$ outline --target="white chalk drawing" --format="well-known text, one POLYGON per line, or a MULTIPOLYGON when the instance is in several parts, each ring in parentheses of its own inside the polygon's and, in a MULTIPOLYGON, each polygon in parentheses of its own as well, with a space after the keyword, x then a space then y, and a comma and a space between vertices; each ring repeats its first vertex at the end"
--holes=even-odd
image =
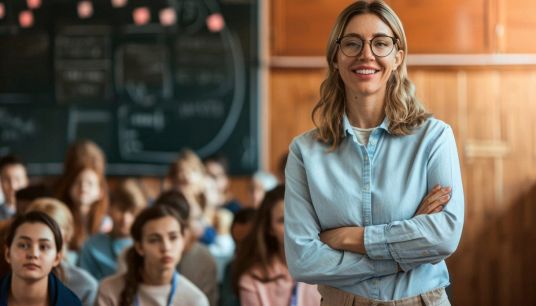
MULTIPOLYGON (((247 84, 244 58, 238 37, 225 26, 218 36, 225 51, 223 60, 228 66, 226 70, 231 72, 224 76, 216 74, 215 76, 209 75, 202 71, 195 75, 199 76, 194 85, 202 86, 215 80, 221 81, 223 77, 232 79, 222 83, 230 84, 230 88, 218 86, 218 90, 208 93, 213 97, 192 99, 184 99, 177 101, 178 119, 192 117, 217 118, 225 117, 221 126, 216 133, 201 146, 195 149, 200 156, 207 156, 220 150, 234 131, 245 102, 247 84), (229 110, 225 112, 224 102, 219 97, 227 91, 231 91, 229 110)), ((177 147, 167 151, 144 148, 142 139, 135 128, 142 128, 156 130, 165 126, 166 114, 155 121, 155 116, 125 104, 120 106, 118 110, 118 127, 119 149, 122 159, 143 162, 170 162, 176 158, 177 152, 182 147, 177 147)), ((200 7, 204 4, 211 12, 217 12, 218 8, 216 3, 209 1, 183 1, 189 5, 195 4, 200 7)), ((251 152, 247 152, 244 159, 249 161, 251 152)), ((199 16, 203 22, 206 16, 199 16)), ((186 4, 177 8, 185 8, 186 4)), ((176 82, 181 82, 179 77, 176 82)), ((191 40, 195 44, 195 39, 191 40)))

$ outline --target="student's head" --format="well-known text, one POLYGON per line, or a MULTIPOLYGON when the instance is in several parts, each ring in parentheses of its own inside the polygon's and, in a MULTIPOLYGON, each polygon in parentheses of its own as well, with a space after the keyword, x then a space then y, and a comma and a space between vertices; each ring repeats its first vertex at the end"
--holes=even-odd
POLYGON ((180 191, 174 190, 169 190, 161 193, 154 203, 155 206, 161 205, 170 207, 177 210, 180 217, 185 220, 187 225, 185 231, 185 236, 187 243, 190 243, 198 240, 203 235, 205 228, 202 212, 198 204, 193 203, 191 204, 180 191))
POLYGON ((360 103, 363 96, 371 95, 384 96, 385 103, 384 108, 386 116, 389 120, 389 132, 395 135, 406 135, 410 133, 411 129, 419 125, 429 116, 415 97, 414 86, 408 78, 406 65, 407 47, 406 38, 402 24, 395 12, 385 2, 373 0, 353 2, 340 13, 330 34, 328 40, 326 59, 328 64, 328 74, 321 86, 321 97, 313 110, 313 121, 317 127, 318 139, 327 144, 333 149, 339 145, 344 135, 341 118, 348 108, 345 103, 360 103), (373 70, 372 74, 358 78, 356 67, 363 66, 368 68, 358 73, 370 73, 366 70, 373 70))
POLYGON ((44 213, 54 220, 59 226, 61 230, 63 241, 64 248, 66 249, 68 243, 71 239, 73 235, 74 231, 74 223, 72 214, 68 207, 65 204, 58 200, 53 198, 39 198, 30 203, 26 211, 27 213, 35 211, 44 213))
POLYGON ((112 235, 119 237, 128 237, 130 234, 130 229, 136 217, 141 210, 147 206, 147 200, 143 192, 136 181, 129 179, 120 182, 118 186, 110 193, 110 206, 109 213, 113 223, 112 235))
POLYGON ((168 173, 168 178, 173 189, 175 189, 191 193, 195 195, 200 194, 204 191, 204 183, 203 181, 206 174, 205 168, 199 157, 192 151, 187 148, 179 153, 178 157, 170 166, 168 173))
POLYGON ((267 280, 269 267, 273 264, 276 259, 282 257, 284 250, 283 246, 284 232, 283 214, 284 206, 284 185, 280 185, 267 193, 263 201, 256 214, 250 231, 237 248, 237 251, 233 275, 233 286, 237 288, 239 278, 242 274, 246 273, 255 266, 262 270, 263 275, 256 275, 261 279, 267 280))
POLYGON ((41 280, 47 277, 52 270, 61 262, 61 253, 63 241, 60 227, 54 220, 44 213, 35 211, 29 213, 17 216, 10 226, 6 237, 5 246, 5 258, 11 268, 13 275, 13 280, 23 280, 27 282, 32 282, 41 280))
POLYGON ((109 203, 107 183, 103 173, 98 171, 100 170, 87 166, 76 169, 64 169, 64 176, 61 181, 56 196, 67 205, 72 212, 75 222, 75 234, 71 242, 70 247, 77 250, 81 247, 88 234, 93 234, 99 232, 101 228, 103 220, 108 210, 108 203, 109 203))
POLYGON ((138 285, 143 282, 143 276, 148 269, 164 274, 174 271, 177 264, 180 260, 184 246, 184 240, 183 236, 185 227, 185 223, 179 215, 176 210, 165 205, 155 205, 144 210, 138 215, 131 229, 131 235, 134 241, 134 246, 127 253, 127 272, 125 276, 125 288, 122 292, 120 298, 120 305, 132 305, 133 299, 137 291, 138 285))
POLYGON ((257 210, 253 208, 243 208, 236 213, 233 220, 231 227, 231 235, 234 241, 235 241, 235 245, 239 246, 243 240, 251 230, 253 223, 257 210))
POLYGON ((93 169, 100 174, 104 174, 106 165, 106 159, 105 155, 100 147, 95 143, 90 140, 80 140, 71 144, 67 150, 64 161, 64 169, 75 169, 83 168, 87 167, 93 169))
POLYGON ((82 168, 77 174, 73 183, 70 188, 69 193, 70 198, 74 205, 77 205, 83 207, 85 206, 89 207, 99 200, 103 195, 103 191, 101 185, 102 180, 96 170, 92 168, 82 168))
POLYGON ((267 191, 271 190, 278 185, 278 181, 276 177, 272 174, 268 172, 264 171, 257 171, 252 177, 250 189, 251 193, 251 207, 255 208, 259 207, 267 191))
POLYGON ((0 183, 5 199, 6 203, 12 204, 16 204, 15 192, 19 190, 28 186, 28 178, 25 166, 21 160, 14 155, 8 155, 0 158, 0 183))
POLYGON ((52 192, 48 187, 43 184, 33 184, 17 191, 16 194, 16 207, 17 214, 21 214, 25 213, 29 205, 35 200, 39 198, 50 197, 52 196, 52 192))
POLYGON ((220 193, 225 194, 228 190, 229 186, 228 167, 228 163, 226 158, 222 155, 218 154, 219 155, 214 155, 210 156, 204 160, 204 164, 208 175, 212 177, 215 181, 218 189, 220 193))

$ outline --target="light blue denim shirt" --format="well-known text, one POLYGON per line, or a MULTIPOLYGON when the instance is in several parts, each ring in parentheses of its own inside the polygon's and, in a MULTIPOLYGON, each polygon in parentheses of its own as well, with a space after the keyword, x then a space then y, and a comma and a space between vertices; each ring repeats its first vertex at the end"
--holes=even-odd
POLYGON ((329 147, 314 139, 314 130, 298 136, 292 142, 286 168, 285 223, 285 248, 287 261, 290 272, 297 281, 327 285, 358 295, 374 299, 387 300, 399 299, 420 294, 449 284, 449 276, 444 259, 454 252, 460 240, 464 217, 464 197, 459 162, 452 129, 444 122, 431 118, 407 136, 396 136, 389 133, 387 119, 378 127, 372 130, 367 147, 359 144, 346 115, 343 119, 345 136, 340 145, 334 152, 328 152, 329 147), (319 232, 345 226, 365 226, 365 241, 366 255, 333 249, 319 240, 319 232), (421 201, 436 184, 452 187, 452 197, 442 212, 426 215, 414 216, 421 201), (397 263, 403 271, 398 273, 397 263))

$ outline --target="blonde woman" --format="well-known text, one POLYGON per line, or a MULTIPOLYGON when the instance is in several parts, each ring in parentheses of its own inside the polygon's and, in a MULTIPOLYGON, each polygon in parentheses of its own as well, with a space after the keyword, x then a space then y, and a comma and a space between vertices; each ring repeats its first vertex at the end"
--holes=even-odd
POLYGON ((464 217, 464 200, 460 169, 455 140, 450 126, 431 116, 417 100, 406 70, 407 45, 403 27, 395 12, 382 1, 356 1, 341 12, 329 37, 327 52, 328 74, 321 87, 321 98, 313 110, 315 129, 298 137, 292 142, 286 168, 285 220, 285 252, 290 272, 299 281, 321 284, 319 290, 323 297, 323 305, 340 305, 343 300, 366 305, 388 300, 405 305, 423 305, 424 301, 433 305, 450 305, 444 289, 449 283, 448 271, 444 259, 454 252, 460 240, 464 217))

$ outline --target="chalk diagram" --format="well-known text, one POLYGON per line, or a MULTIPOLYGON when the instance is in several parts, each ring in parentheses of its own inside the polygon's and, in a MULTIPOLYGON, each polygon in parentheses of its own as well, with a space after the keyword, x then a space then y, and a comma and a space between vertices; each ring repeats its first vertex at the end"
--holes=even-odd
MULTIPOLYGON (((162 98, 163 102, 154 100, 120 104, 117 114, 119 152, 122 159, 138 162, 150 162, 167 163, 175 159, 179 150, 185 147, 193 149, 202 157, 220 151, 235 129, 245 102, 247 86, 245 60, 239 38, 227 27, 223 27, 218 33, 210 32, 205 22, 208 16, 219 12, 218 4, 213 1, 185 0, 187 1, 169 1, 176 10, 179 33, 174 39, 169 52, 161 52, 162 56, 174 57, 171 61, 174 65, 174 97, 170 99, 162 98), (163 145, 162 139, 166 140, 163 145)), ((169 71, 163 68, 162 77, 164 84, 169 84, 169 71)), ((165 85, 164 90, 168 95, 170 89, 165 85)))

